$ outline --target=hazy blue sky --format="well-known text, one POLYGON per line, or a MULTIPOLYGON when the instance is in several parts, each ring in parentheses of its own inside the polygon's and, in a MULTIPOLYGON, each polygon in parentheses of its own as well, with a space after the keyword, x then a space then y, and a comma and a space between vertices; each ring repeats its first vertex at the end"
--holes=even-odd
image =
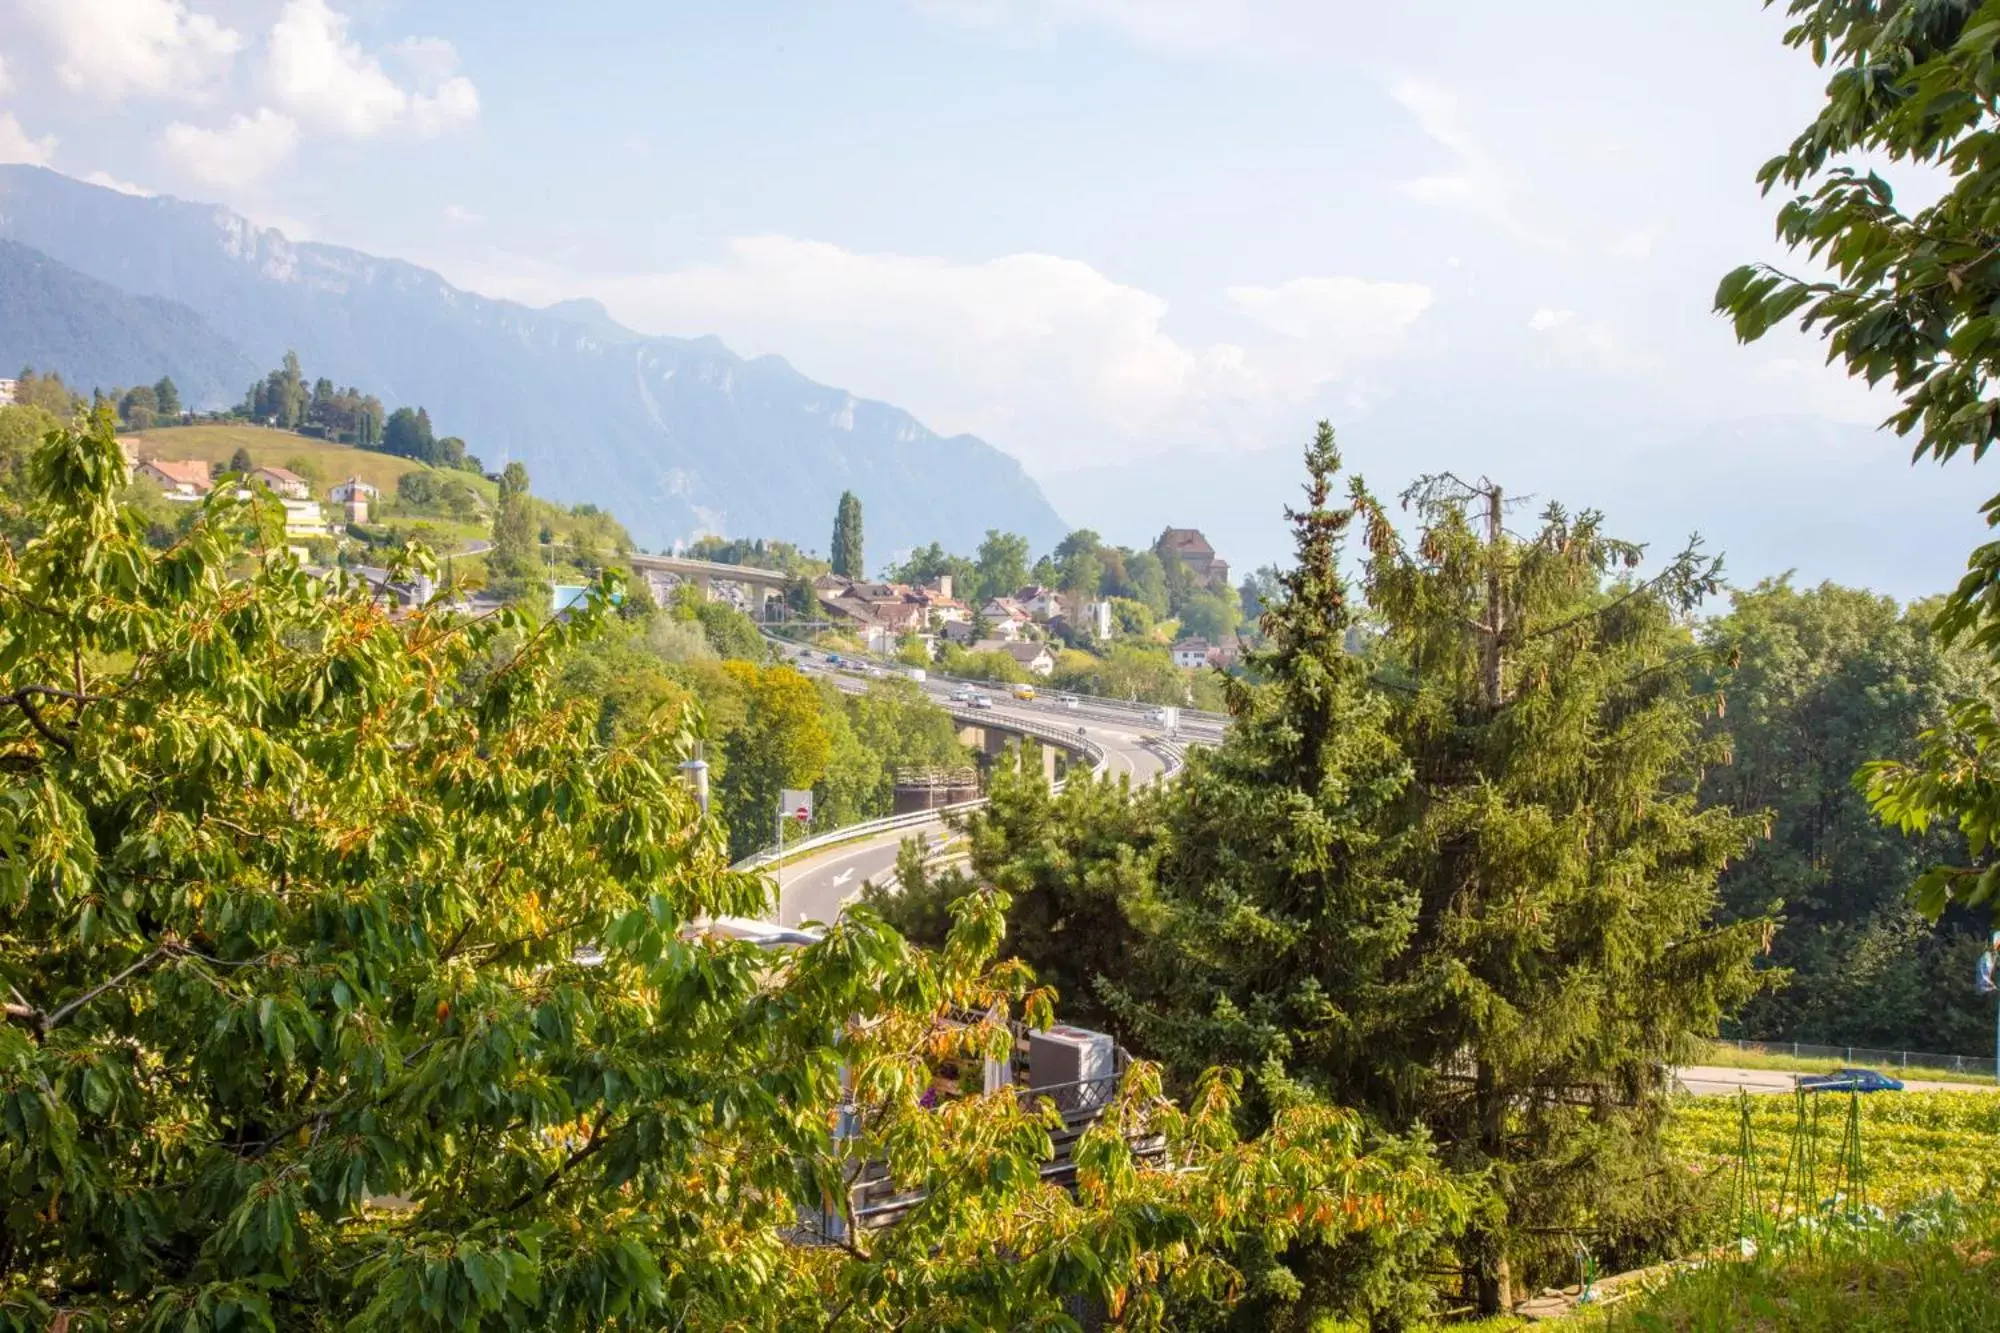
POLYGON ((1332 415, 1385 489, 1430 466, 1474 467, 1632 515, 1638 528, 1699 525, 1753 555, 1747 575, 1790 557, 1758 517, 1775 510, 1807 538, 1793 564, 1910 593, 1942 586, 1976 533, 1969 473, 1906 470, 1903 445, 1826 424, 1874 422, 1883 412, 1795 337, 1741 349, 1706 308, 1717 277, 1737 261, 1771 254, 1770 213, 1751 176, 1809 118, 1823 77, 1777 41, 1784 21, 1754 1, 1430 0, 824 0, 820 3, 465 0, 0 0, 0 160, 40 160, 70 174, 228 204, 291 234, 414 259, 473 289, 536 303, 589 294, 644 332, 720 335, 742 353, 779 352, 812 377, 908 407, 940 431, 974 431, 1024 460, 1065 513, 1134 540, 1170 517, 1239 532, 1239 562, 1274 552, 1278 481, 1314 416, 1332 415), (1921 540, 1895 547, 1882 515, 1928 518, 1921 540))

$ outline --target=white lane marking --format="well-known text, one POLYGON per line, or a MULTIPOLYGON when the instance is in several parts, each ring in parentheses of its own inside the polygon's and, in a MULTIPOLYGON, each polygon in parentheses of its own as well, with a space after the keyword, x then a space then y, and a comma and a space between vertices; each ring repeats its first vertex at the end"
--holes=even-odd
POLYGON ((831 882, 834 886, 839 886, 844 884, 853 878, 855 871, 853 867, 850 867, 834 877, 831 882))

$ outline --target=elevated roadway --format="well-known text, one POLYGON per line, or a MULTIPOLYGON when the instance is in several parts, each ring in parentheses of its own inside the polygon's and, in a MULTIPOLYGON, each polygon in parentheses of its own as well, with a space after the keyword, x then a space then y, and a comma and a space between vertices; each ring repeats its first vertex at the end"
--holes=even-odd
MULTIPOLYGON (((921 685, 924 693, 963 724, 1007 732, 1011 723, 1016 727, 1069 732, 1101 749, 1105 773, 1141 785, 1169 773, 1172 737, 1142 711, 1067 707, 1046 694, 1032 701, 1013 699, 1001 685, 984 692, 993 706, 974 710, 950 698, 961 685, 930 680, 921 685)), ((905 839, 922 835, 939 846, 951 833, 942 817, 911 827, 904 827, 828 847, 778 867, 773 873, 779 889, 778 925, 791 927, 810 921, 828 921, 871 880, 878 881, 892 869, 905 839)), ((801 671, 830 678, 845 690, 864 691, 877 676, 865 668, 859 673, 835 670, 822 653, 783 643, 781 650, 801 671)), ((886 677, 889 668, 875 668, 886 677)))

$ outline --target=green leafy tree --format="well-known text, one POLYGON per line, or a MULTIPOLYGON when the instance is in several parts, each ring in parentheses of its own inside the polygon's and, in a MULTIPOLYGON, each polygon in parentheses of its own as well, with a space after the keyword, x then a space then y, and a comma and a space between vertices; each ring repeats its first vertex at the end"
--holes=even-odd
MULTIPOLYGON (((1794 316, 1828 340, 1829 356, 1872 384, 1887 381, 1902 402, 1886 424, 1917 439, 1915 455, 1947 460, 1964 450, 1979 460, 2000 436, 2000 408, 1989 389, 2000 363, 2000 338, 1989 313, 2000 294, 1990 224, 2000 185, 1984 165, 2000 131, 1992 100, 2000 30, 1977 5, 1854 5, 1835 0, 1790 0, 1786 42, 1833 69, 1826 100, 1812 123, 1757 178, 1767 194, 1781 186, 1797 192, 1778 212, 1778 237, 1824 265, 1827 277, 1805 281, 1763 263, 1743 266, 1722 279, 1715 301, 1747 342, 1794 316), (1924 208, 1906 212, 1880 175, 1850 165, 1858 156, 1917 166, 1949 187, 1924 208)), ((2000 787, 1990 776, 2000 725, 1989 697, 1960 699, 1913 759, 1882 758, 1864 771, 1872 803, 1880 816, 1912 834, 1954 824, 1965 838, 1966 857, 1929 868, 1915 886, 1921 908, 1935 918, 1956 902, 2000 909, 2000 865, 1991 852, 2000 824, 2000 787)), ((1975 549, 1967 573, 1938 613, 1937 626, 1947 641, 1962 638, 1990 657, 2000 657, 2000 540, 1975 549)), ((1989 522, 2000 523, 2000 496, 1984 506, 1989 522)))
POLYGON ((851 910, 821 945, 773 954, 699 930, 697 921, 764 910, 768 884, 727 870, 720 838, 672 772, 690 742, 688 712, 669 705, 603 738, 599 712, 560 688, 579 641, 604 629, 614 579, 568 622, 387 615, 363 587, 308 578, 287 558, 253 559, 259 537, 280 549, 274 509, 218 492, 170 550, 154 551, 115 497, 122 467, 109 417, 38 449, 33 465, 33 537, 0 553, 0 903, 0 1166, 7 1184, 0 1318, 7 1328, 570 1329, 674 1327, 838 1330, 1057 1327, 1078 1300, 1145 1328, 1224 1308, 1243 1284, 1242 1257, 1307 1238, 1397 1234, 1461 1207, 1456 1192, 1420 1163, 1371 1152, 1355 1116, 1303 1107, 1255 1141, 1237 1135, 1230 1080, 1212 1079, 1184 1112, 1141 1066, 1078 1149, 1075 1195, 1043 1180, 1052 1120, 1008 1094, 925 1108, 931 1058, 975 1059, 1007 1035, 989 1022, 955 1028, 941 1014, 1048 1010, 1018 966, 989 967, 1004 904, 989 894, 968 899, 944 951, 916 954, 865 909, 851 910), (791 1239, 869 1161, 930 1201, 898 1225, 814 1248, 791 1239), (1129 1142, 1161 1134, 1172 1170, 1133 1157, 1129 1142))
POLYGON ((1241 602, 1233 592, 1198 589, 1189 593, 1182 603, 1179 613, 1184 634, 1201 637, 1213 643, 1222 641, 1234 633, 1242 618, 1241 602))
POLYGON ((1133 553, 1125 562, 1128 580, 1126 595, 1145 606, 1156 621, 1171 614, 1172 604, 1167 581, 1165 564, 1155 552, 1148 550, 1133 553))
POLYGON ((532 577, 538 566, 529 479, 525 466, 517 461, 509 463, 502 474, 493 522, 493 549, 488 559, 489 566, 500 580, 518 583, 532 577))
POLYGON ((824 776, 829 757, 829 740, 814 685, 808 678, 787 666, 761 666, 747 661, 724 661, 721 668, 743 699, 744 713, 740 723, 722 738, 729 751, 729 765, 720 783, 724 816, 729 829, 731 854, 740 858, 771 844, 781 790, 810 788, 824 776))
POLYGON ((29 457, 47 434, 59 428, 61 419, 41 408, 29 405, 15 404, 0 407, 0 502, 19 503, 29 457))
POLYGON ((434 475, 426 470, 416 469, 405 473, 397 478, 396 491, 399 502, 416 510, 426 510, 435 505, 438 499, 438 489, 434 475))
POLYGON ((1708 728, 1730 744, 1730 762, 1704 771, 1703 799, 1737 809, 1769 809, 1771 836, 1731 866, 1721 881, 1725 904, 1735 916, 1780 918, 1769 965, 1788 974, 1785 984, 1753 1000, 1740 1015, 1740 1033, 1757 1038, 1938 1051, 1981 1050, 1991 1039, 1992 1007, 1964 984, 1986 933, 1964 912, 1934 926, 1919 916, 1906 892, 1928 864, 1964 856, 1963 842, 1949 829, 1911 840, 1875 821, 1852 775, 1870 759, 1914 760, 1922 733, 1943 724, 1954 698, 1979 693, 1983 662, 1971 649, 1944 649, 1928 625, 1935 606, 1898 607, 1892 599, 1829 584, 1801 590, 1783 578, 1734 593, 1731 613, 1704 626, 1703 639, 1736 663, 1709 684, 1723 704, 1708 728))
POLYGON ((831 550, 831 567, 833 573, 851 579, 866 578, 863 548, 862 513, 860 501, 850 492, 843 491, 839 501, 833 531, 831 550))
POLYGON ((1059 586, 1061 590, 1081 598, 1093 599, 1098 595, 1103 579, 1103 565, 1095 550, 1084 550, 1064 558, 1059 567, 1059 586))
POLYGON ((384 427, 380 446, 383 452, 427 463, 435 463, 439 450, 426 409, 402 407, 391 413, 384 427))
POLYGON ((127 390, 118 397, 119 414, 133 429, 142 430, 151 428, 158 418, 159 413, 157 397, 152 387, 143 385, 127 390))
POLYGON ((1011 595, 1027 581, 1029 547, 1026 537, 989 528, 977 552, 976 564, 978 583, 975 595, 982 602, 994 597, 1011 595))
POLYGON ((65 422, 80 412, 83 406, 82 400, 62 379, 59 373, 52 371, 38 375, 31 366, 25 367, 18 374, 14 405, 36 407, 65 422))

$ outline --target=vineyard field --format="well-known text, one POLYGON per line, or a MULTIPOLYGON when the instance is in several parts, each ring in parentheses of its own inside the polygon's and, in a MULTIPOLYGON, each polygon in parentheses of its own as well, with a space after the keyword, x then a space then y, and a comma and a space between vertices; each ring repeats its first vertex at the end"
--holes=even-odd
MULTIPOLYGON (((2000 1198, 2000 1098, 1981 1091, 1869 1094, 1859 1098, 1862 1183, 1866 1203, 1892 1211, 1948 1189, 1967 1201, 2000 1198)), ((1740 1103, 1723 1097, 1688 1100, 1676 1107, 1665 1131, 1668 1146, 1689 1171, 1707 1178, 1726 1194, 1736 1172, 1742 1130, 1740 1103)), ((1799 1108, 1793 1097, 1751 1096, 1749 1100, 1752 1155, 1758 1194, 1767 1204, 1778 1196, 1791 1152, 1799 1108)), ((1821 1093, 1814 1133, 1812 1098, 1807 1103, 1808 1133, 1822 1194, 1830 1191, 1848 1125, 1849 1098, 1821 1093)))

